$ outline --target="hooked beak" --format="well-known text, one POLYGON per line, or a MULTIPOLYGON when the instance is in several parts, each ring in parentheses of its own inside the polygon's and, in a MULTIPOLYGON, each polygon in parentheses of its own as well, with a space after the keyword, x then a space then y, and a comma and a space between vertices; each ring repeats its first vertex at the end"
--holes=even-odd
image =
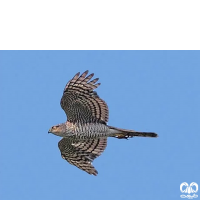
POLYGON ((51 133, 51 127, 48 131, 48 133, 51 133))

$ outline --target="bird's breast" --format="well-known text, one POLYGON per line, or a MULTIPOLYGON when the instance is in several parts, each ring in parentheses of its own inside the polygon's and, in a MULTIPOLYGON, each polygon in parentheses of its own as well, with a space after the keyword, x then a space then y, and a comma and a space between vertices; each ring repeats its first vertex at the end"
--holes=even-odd
POLYGON ((82 137, 86 137, 90 138, 106 136, 107 133, 109 128, 104 124, 96 123, 87 123, 83 124, 81 123, 77 123, 76 125, 75 123, 74 134, 74 135, 82 137))

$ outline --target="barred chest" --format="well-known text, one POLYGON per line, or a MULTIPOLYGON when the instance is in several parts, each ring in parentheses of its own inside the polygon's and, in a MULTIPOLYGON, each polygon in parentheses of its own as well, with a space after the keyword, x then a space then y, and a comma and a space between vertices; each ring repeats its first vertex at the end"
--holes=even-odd
POLYGON ((90 138, 97 137, 106 136, 109 129, 105 124, 97 123, 75 123, 67 122, 66 125, 66 134, 69 136, 89 137, 90 138))

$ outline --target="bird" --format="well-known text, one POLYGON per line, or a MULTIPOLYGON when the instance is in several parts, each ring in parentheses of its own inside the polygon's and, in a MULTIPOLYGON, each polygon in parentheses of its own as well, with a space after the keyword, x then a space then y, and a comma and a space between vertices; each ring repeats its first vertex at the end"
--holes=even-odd
POLYGON ((108 107, 105 101, 99 97, 95 89, 99 87, 100 83, 98 83, 99 78, 92 79, 95 73, 88 74, 89 70, 87 70, 80 75, 79 71, 66 85, 64 89, 62 97, 60 103, 61 107, 64 111, 67 117, 67 122, 59 124, 51 127, 48 132, 58 136, 62 137, 58 144, 61 154, 62 158, 67 161, 71 164, 88 173, 95 176, 99 173, 92 164, 95 158, 101 155, 105 149, 107 145, 107 138, 112 137, 120 139, 126 139, 131 138, 136 136, 145 137, 158 137, 157 133, 151 132, 142 132, 114 127, 107 124, 109 116, 109 112, 108 107))

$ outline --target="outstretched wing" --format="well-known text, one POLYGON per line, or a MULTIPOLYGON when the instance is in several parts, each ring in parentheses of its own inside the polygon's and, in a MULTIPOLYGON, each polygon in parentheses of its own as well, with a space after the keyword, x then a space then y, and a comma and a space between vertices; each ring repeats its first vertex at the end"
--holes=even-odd
POLYGON ((61 154, 62 158, 66 160, 71 164, 85 171, 90 174, 96 175, 98 174, 97 170, 93 167, 92 162, 95 158, 101 155, 101 154, 105 149, 107 145, 107 138, 103 138, 88 140, 78 140, 76 139, 72 140, 68 138, 64 138, 59 141, 58 146, 61 152, 61 154))
POLYGON ((74 123, 77 122, 87 123, 94 122, 98 122, 106 124, 108 120, 108 107, 106 103, 100 98, 94 90, 95 89, 100 85, 100 83, 96 83, 98 80, 98 78, 91 80, 91 79, 94 75, 93 73, 87 76, 88 72, 88 70, 81 75, 78 73, 68 82, 64 90, 63 95, 61 99, 61 106, 62 108, 65 112, 67 116, 67 120, 74 123))

